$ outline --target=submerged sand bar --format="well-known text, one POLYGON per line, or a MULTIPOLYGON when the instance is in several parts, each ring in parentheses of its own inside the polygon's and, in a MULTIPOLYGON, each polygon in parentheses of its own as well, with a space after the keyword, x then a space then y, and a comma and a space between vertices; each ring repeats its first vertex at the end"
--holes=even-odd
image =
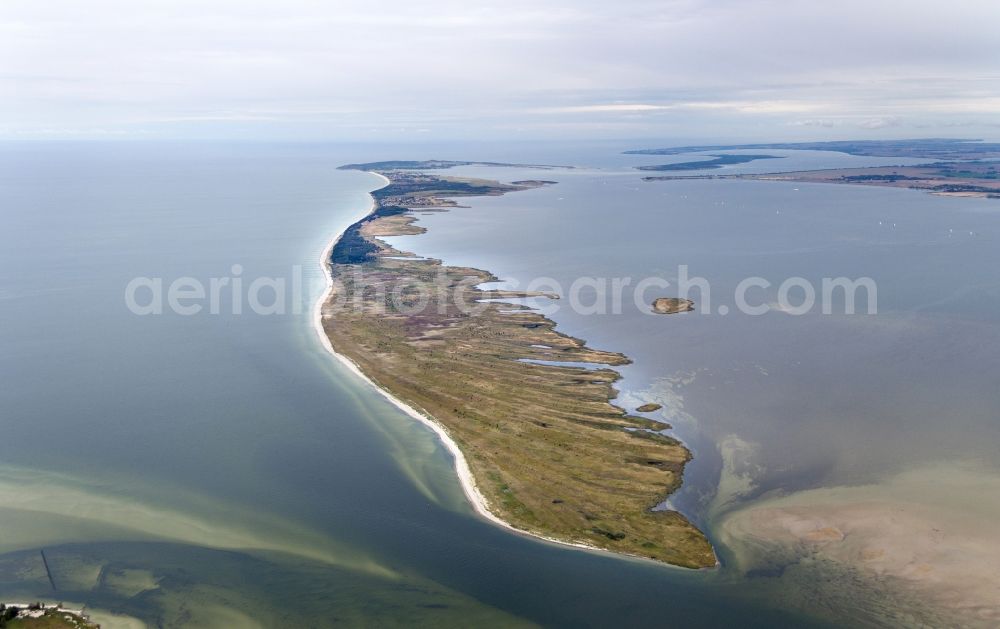
POLYGON ((433 427, 452 452, 467 495, 482 514, 500 524, 553 541, 648 558, 691 568, 715 566, 717 561, 708 540, 681 513, 652 509, 677 488, 690 453, 680 442, 660 432, 668 426, 629 414, 612 404, 618 373, 607 367, 629 363, 624 355, 588 348, 584 341, 556 332, 554 322, 522 306, 483 300, 536 296, 513 291, 483 290, 478 285, 498 278, 480 269, 450 266, 391 248, 380 237, 420 233, 410 209, 456 207, 455 197, 497 195, 550 183, 539 179, 508 184, 476 179, 445 177, 420 172, 418 162, 351 165, 386 177, 389 185, 374 192, 373 212, 347 229, 324 256, 331 285, 316 319, 335 353, 410 414, 433 427), (596 369, 558 363, 600 364, 596 369), (477 304, 472 314, 461 304, 477 304))

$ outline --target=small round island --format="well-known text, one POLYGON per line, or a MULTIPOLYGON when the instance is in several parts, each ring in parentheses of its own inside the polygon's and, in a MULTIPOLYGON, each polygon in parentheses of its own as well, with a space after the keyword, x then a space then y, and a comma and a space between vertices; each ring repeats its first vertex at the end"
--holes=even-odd
POLYGON ((652 304, 653 312, 659 314, 672 314, 694 310, 694 302, 689 299, 685 299, 669 297, 662 297, 654 300, 652 304))

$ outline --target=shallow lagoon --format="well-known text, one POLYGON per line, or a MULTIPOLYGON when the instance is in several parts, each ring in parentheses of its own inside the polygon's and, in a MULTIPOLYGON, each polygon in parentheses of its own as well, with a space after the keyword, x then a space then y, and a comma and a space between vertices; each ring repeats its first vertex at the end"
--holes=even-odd
MULTIPOLYGON (((682 489, 670 502, 706 527, 728 565, 771 577, 794 565, 802 572, 800 549, 824 566, 773 580, 774 595, 807 587, 843 567, 868 571, 900 596, 930 597, 924 588, 956 590, 947 597, 976 619, 987 613, 957 593, 982 581, 1000 583, 997 570, 973 568, 997 541, 983 527, 1000 512, 1000 498, 990 489, 999 479, 995 453, 1000 440, 1000 398, 994 388, 1000 362, 1000 281, 996 245, 1000 208, 994 200, 938 197, 920 192, 869 187, 727 180, 641 182, 633 170, 618 165, 599 170, 551 171, 544 176, 559 184, 506 197, 481 199, 451 213, 419 217, 428 234, 394 239, 394 245, 456 264, 486 267, 510 284, 544 291, 559 287, 564 299, 535 301, 568 333, 588 340, 594 347, 623 352, 635 362, 622 368, 619 403, 630 410, 650 400, 664 405, 661 415, 695 451, 682 489), (791 276, 805 278, 821 295, 823 278, 871 278, 877 286, 877 314, 867 314, 867 303, 859 298, 854 315, 846 315, 844 299, 834 299, 827 315, 819 303, 807 314, 796 317, 776 307, 778 285, 791 276), (694 290, 692 297, 708 312, 663 316, 648 314, 652 297, 675 294, 681 274, 705 278, 710 292, 694 290), (888 548, 878 521, 886 514, 857 507, 871 503, 896 516, 927 510, 895 534, 913 539, 912 547, 888 548), (774 308, 762 317, 739 314, 734 297, 739 282, 752 275, 768 280, 772 287, 747 293, 752 305, 769 304, 774 308), (614 279, 630 278, 632 288, 648 277, 667 278, 675 287, 648 290, 638 304, 626 287, 616 315, 614 279), (757 506, 788 526, 771 532, 748 526, 757 506), (772 546, 750 552, 740 541, 758 534, 798 549, 782 553, 772 546), (839 512, 803 507, 819 503, 820 488, 835 488, 839 512), (572 284, 587 275, 585 286, 606 286, 601 292, 585 287, 578 295, 584 311, 570 307, 572 284), (808 536, 825 529, 836 531, 837 543, 812 544, 808 536), (942 530, 944 538, 931 544, 920 536, 924 530, 942 530), (847 535, 862 546, 834 551, 847 535), (962 563, 979 576, 961 575, 962 563), (552 281, 530 285, 542 275, 552 281), (607 313, 585 312, 601 305, 607 313)), ((838 154, 784 152, 783 168, 801 169, 877 162, 838 154)), ((833 585, 810 592, 808 605, 836 607, 867 593, 838 590, 854 576, 832 578, 833 585)), ((466 168, 465 174, 512 179, 527 178, 528 173, 466 168)), ((894 606, 872 599, 872 614, 891 614, 894 606)), ((726 169, 732 172, 760 172, 758 162, 726 169)))

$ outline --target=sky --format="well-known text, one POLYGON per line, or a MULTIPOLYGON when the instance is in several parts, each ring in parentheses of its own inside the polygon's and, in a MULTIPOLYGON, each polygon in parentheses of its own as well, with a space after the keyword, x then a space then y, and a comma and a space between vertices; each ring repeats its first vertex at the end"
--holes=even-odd
POLYGON ((0 0, 0 139, 129 138, 210 138, 339 140, 677 138, 759 141, 947 136, 1000 139, 1000 3, 995 0, 908 1, 648 0, 593 1, 353 0, 0 0))

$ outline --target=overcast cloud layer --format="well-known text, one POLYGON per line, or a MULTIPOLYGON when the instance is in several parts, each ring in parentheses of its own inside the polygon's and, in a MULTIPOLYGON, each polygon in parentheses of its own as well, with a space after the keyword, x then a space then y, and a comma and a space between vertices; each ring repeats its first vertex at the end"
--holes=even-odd
POLYGON ((681 137, 756 139, 929 136, 1000 138, 1000 2, 989 0, 939 2, 889 1, 641 0, 477 3, 466 0, 421 2, 199 0, 1 0, 0 5, 0 138, 83 137, 214 137, 338 139, 620 137, 681 137))

